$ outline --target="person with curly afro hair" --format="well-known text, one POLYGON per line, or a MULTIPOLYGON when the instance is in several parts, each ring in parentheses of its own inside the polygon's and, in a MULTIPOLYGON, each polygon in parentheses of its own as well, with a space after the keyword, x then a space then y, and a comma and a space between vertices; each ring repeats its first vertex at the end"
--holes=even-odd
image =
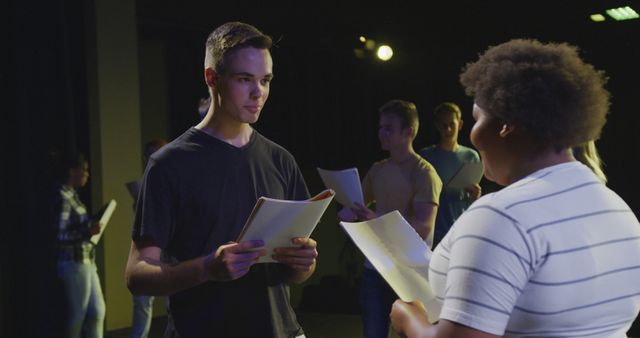
POLYGON ((468 94, 474 97, 473 115, 475 122, 470 136, 483 161, 486 178, 506 187, 501 190, 481 197, 458 219, 434 252, 429 267, 429 281, 442 308, 427 314, 420 302, 395 301, 391 314, 393 328, 405 337, 625 337, 640 308, 640 224, 629 206, 588 167, 574 158, 572 149, 589 143, 599 137, 608 113, 610 95, 604 87, 607 79, 606 75, 581 59, 577 47, 562 43, 544 43, 534 40, 516 39, 490 48, 465 67, 460 78, 468 94))

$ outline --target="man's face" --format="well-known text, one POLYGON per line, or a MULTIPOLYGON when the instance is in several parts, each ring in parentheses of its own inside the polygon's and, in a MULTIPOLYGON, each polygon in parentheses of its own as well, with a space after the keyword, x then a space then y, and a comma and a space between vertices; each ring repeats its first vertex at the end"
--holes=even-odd
POLYGON ((441 114, 437 117, 435 122, 435 126, 440 136, 441 141, 453 141, 457 140, 459 131, 462 126, 462 120, 457 117, 455 113, 452 112, 444 114, 441 114))
POLYGON ((273 77, 272 70, 272 59, 270 53, 267 49, 259 49, 251 47, 246 47, 232 52, 226 59, 224 73, 218 75, 216 88, 220 98, 221 114, 225 114, 231 119, 241 123, 256 123, 261 111, 268 98, 270 86, 270 82, 273 77))
POLYGON ((378 135, 382 149, 388 151, 394 148, 405 144, 411 132, 410 128, 402 128, 402 124, 400 118, 392 114, 382 114, 380 117, 378 135))

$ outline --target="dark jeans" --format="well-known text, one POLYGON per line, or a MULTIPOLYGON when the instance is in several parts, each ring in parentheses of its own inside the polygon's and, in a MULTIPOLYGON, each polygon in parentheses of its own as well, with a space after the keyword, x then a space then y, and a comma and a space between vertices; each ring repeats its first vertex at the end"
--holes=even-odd
POLYGON ((362 310, 362 318, 364 338, 388 338, 390 334, 390 320, 389 316, 392 304, 398 297, 385 280, 381 277, 377 271, 371 269, 365 268, 362 275, 360 289, 360 302, 362 310))

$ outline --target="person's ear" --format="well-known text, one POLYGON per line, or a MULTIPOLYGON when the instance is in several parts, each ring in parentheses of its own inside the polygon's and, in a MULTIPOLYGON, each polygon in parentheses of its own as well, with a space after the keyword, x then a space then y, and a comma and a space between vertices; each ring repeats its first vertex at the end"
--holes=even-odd
POLYGON ((411 139, 413 135, 414 131, 413 127, 408 127, 406 128, 405 129, 405 136, 411 139))
POLYGON ((205 81, 208 87, 214 88, 216 86, 217 80, 217 75, 215 71, 211 68, 205 68, 204 73, 205 81))
POLYGON ((503 123, 501 129, 499 133, 499 136, 504 138, 508 136, 516 131, 516 127, 513 125, 507 123, 503 123))
POLYGON ((459 120, 458 131, 462 130, 463 124, 464 126, 464 121, 461 119, 459 120))

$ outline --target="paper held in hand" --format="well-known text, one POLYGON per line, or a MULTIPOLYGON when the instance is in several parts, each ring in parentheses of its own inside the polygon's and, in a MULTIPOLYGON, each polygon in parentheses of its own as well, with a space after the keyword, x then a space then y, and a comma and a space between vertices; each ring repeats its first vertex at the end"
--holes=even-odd
POLYGON ((451 178, 445 185, 446 188, 455 189, 463 189, 472 185, 479 183, 483 175, 483 167, 482 162, 465 162, 451 178))
POLYGON ((117 205, 116 200, 112 199, 97 213, 96 218, 99 217, 99 223, 102 224, 100 232, 96 234, 91 236, 90 241, 95 245, 97 245, 108 224, 113 213, 117 205))
POLYGON ((428 269, 432 252, 424 241, 398 211, 393 211, 377 218, 362 222, 341 222, 339 223, 366 257, 396 293, 401 300, 408 302, 418 300, 424 304, 430 321, 434 322, 438 320, 441 308, 441 304, 435 297, 428 280, 428 269))
POLYGON ((352 168, 336 171, 317 168, 319 174, 326 187, 334 190, 336 194, 336 200, 345 207, 353 207, 354 203, 364 204, 363 194, 361 186, 359 174, 357 168, 352 168))
POLYGON ((314 230, 335 194, 330 188, 309 199, 300 201, 282 200, 264 197, 260 197, 256 203, 237 241, 248 240, 263 240, 265 244, 266 255, 261 257, 257 263, 276 262, 272 259, 273 249, 280 247, 292 247, 291 239, 298 237, 308 238, 314 230))

